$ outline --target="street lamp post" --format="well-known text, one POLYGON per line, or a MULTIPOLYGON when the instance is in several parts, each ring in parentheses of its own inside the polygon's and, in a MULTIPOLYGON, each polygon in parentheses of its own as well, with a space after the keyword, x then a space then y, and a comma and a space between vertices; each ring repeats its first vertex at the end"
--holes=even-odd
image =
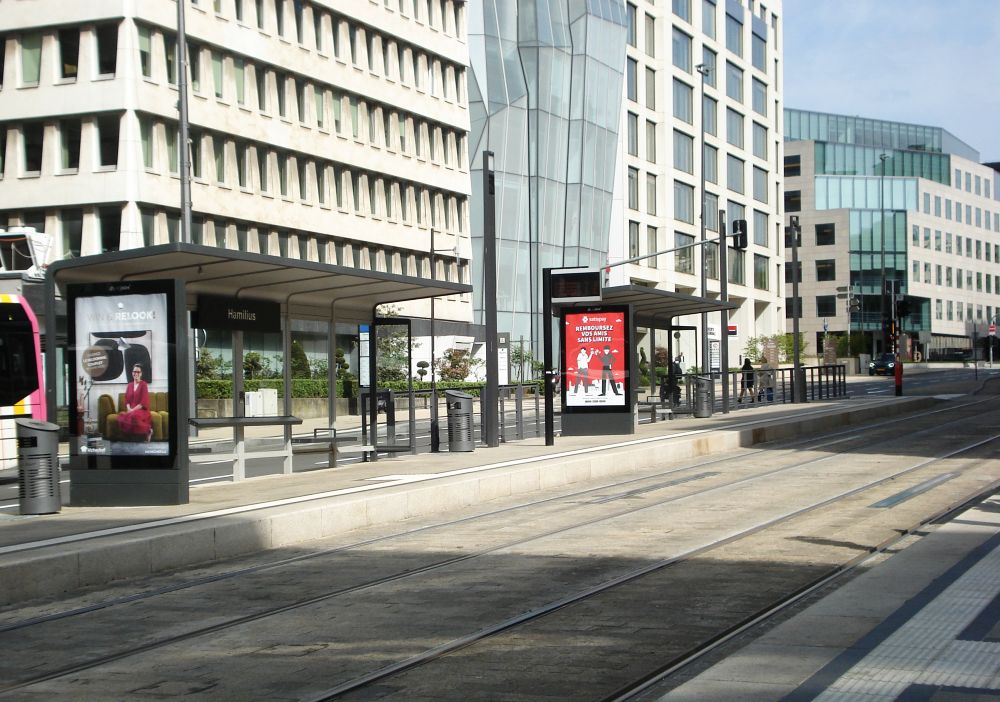
POLYGON ((885 165, 886 161, 889 157, 888 154, 883 153, 879 156, 881 164, 881 168, 879 188, 881 244, 881 278, 880 301, 880 319, 882 327, 882 352, 886 351, 888 347, 886 320, 886 280, 885 257, 885 218, 884 195, 885 165))
MULTIPOLYGON (((704 243, 707 239, 706 218, 706 180, 705 157, 705 119, 704 115, 705 95, 705 80, 711 69, 703 63, 697 65, 696 69, 701 76, 700 87, 702 117, 700 133, 701 165, 700 213, 700 241, 704 243)), ((701 328, 702 354, 701 367, 702 373, 710 373, 710 352, 708 340, 708 313, 702 312, 701 317, 701 328)), ((701 297, 706 300, 708 295, 707 289, 708 267, 707 246, 702 245, 701 250, 701 297)))

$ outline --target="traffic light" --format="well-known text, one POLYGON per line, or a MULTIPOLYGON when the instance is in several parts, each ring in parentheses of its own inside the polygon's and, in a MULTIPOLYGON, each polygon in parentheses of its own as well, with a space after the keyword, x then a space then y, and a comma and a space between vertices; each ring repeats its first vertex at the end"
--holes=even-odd
POLYGON ((861 302, 860 297, 853 295, 851 295, 849 299, 849 310, 852 312, 859 311, 861 302))
POLYGON ((732 222, 733 247, 738 250, 744 250, 748 247, 747 226, 747 221, 740 219, 732 222))
POLYGON ((897 314, 897 318, 904 318, 909 316, 911 312, 910 303, 908 299, 904 298, 897 302, 896 308, 897 314))

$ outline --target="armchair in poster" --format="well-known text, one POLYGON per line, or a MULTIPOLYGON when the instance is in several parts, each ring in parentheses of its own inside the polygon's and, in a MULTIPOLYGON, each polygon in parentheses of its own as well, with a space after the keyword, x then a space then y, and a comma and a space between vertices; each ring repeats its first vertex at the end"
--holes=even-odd
POLYGON ((175 401, 170 392, 174 373, 174 281, 144 281, 131 283, 72 285, 67 290, 72 364, 71 387, 75 387, 75 402, 70 402, 71 457, 96 467, 102 464, 101 457, 111 457, 110 468, 126 464, 130 467, 160 467, 164 459, 173 455, 175 443, 171 417, 175 401))
POLYGON ((564 311, 562 315, 562 340, 564 377, 563 408, 567 411, 627 411, 629 403, 631 359, 628 350, 628 309, 603 307, 578 311, 564 311))

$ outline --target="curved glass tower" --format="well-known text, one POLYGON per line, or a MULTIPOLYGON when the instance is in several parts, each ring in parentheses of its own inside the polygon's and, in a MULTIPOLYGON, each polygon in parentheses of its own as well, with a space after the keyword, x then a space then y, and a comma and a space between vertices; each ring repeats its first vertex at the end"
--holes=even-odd
POLYGON ((468 86, 471 119, 470 154, 473 185, 472 205, 474 310, 475 322, 483 322, 484 305, 495 303, 482 297, 482 151, 494 151, 498 264, 497 305, 499 331, 510 333, 514 344, 522 337, 540 357, 541 331, 541 272, 544 267, 599 266, 606 260, 615 172, 626 35, 626 12, 623 0, 485 0, 467 5, 472 72, 468 86))

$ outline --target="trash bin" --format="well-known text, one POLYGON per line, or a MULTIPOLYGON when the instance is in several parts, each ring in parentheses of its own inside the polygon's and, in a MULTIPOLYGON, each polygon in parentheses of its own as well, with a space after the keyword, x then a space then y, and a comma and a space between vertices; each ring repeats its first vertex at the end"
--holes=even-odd
POLYGON ((474 451, 472 414, 473 412, 473 397, 467 393, 451 390, 446 390, 445 394, 447 409, 449 444, 449 452, 474 451))
POLYGON ((695 376, 695 392, 693 416, 697 418, 707 418, 712 416, 714 399, 714 382, 710 376, 695 376))
POLYGON ((21 514, 42 514, 57 513, 61 510, 60 477, 58 458, 58 425, 42 421, 29 419, 17 419, 16 423, 18 454, 19 480, 19 502, 21 514))

